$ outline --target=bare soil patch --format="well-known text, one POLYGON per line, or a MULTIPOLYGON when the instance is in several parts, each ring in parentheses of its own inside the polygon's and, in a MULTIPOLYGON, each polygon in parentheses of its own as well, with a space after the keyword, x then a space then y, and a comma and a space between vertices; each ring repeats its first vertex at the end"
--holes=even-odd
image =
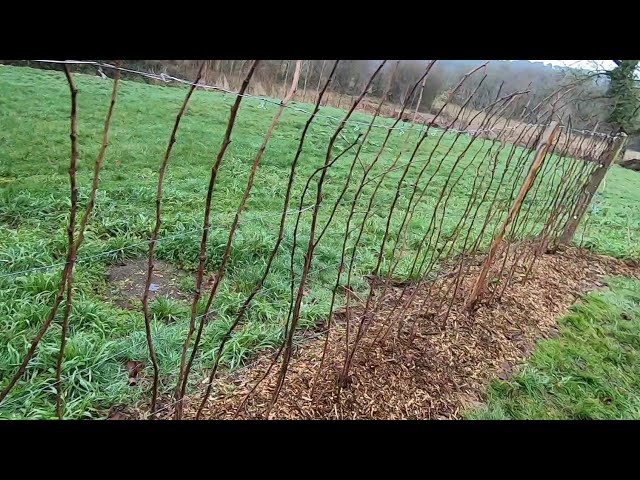
MULTIPOLYGON (((107 298, 120 307, 132 310, 141 308, 141 300, 144 290, 148 265, 146 258, 127 262, 112 266, 108 270, 108 283, 107 298)), ((151 284, 150 295, 151 300, 158 296, 162 296, 178 300, 188 299, 188 294, 179 290, 179 281, 189 274, 166 262, 156 260, 151 284)))
MULTIPOLYGON (((640 276, 640 266, 574 249, 565 251, 541 256, 530 279, 523 283, 524 272, 516 271, 514 284, 507 289, 501 300, 483 304, 472 314, 465 311, 463 302, 476 277, 478 266, 473 264, 462 282, 461 296, 454 301, 446 326, 438 315, 422 307, 423 302, 434 304, 433 290, 426 285, 418 287, 413 305, 404 313, 405 328, 397 329, 394 324, 385 340, 374 344, 373 339, 389 325, 388 321, 397 303, 401 287, 395 286, 389 289, 363 338, 361 346, 355 356, 347 385, 337 394, 339 373, 344 363, 345 322, 338 322, 332 328, 328 352, 312 398, 310 386, 320 363, 324 342, 322 337, 309 339, 295 352, 278 401, 271 412, 271 419, 458 419, 462 410, 481 401, 488 381, 494 377, 508 378, 531 352, 538 340, 554 336, 557 331, 557 320, 585 292, 605 286, 604 279, 608 276, 640 276), (408 325, 415 321, 415 336, 411 343, 408 325)), ((203 418, 226 419, 235 417, 250 419, 263 418, 277 378, 277 366, 270 372, 244 405, 245 396, 268 369, 273 355, 264 355, 248 368, 222 375, 216 382, 211 400, 207 403, 203 418)), ((194 417, 201 398, 199 393, 192 396, 185 409, 185 417, 194 417)), ((452 276, 443 276, 435 285, 453 281, 452 276)), ((162 413, 170 417, 170 410, 162 413)))

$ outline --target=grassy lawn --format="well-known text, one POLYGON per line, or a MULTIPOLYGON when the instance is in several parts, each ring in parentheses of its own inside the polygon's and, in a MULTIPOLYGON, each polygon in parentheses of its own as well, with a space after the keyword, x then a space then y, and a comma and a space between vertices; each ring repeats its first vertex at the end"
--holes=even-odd
MULTIPOLYGON (((142 311, 122 309, 107 299, 109 265, 132 259, 144 259, 154 222, 157 171, 186 89, 121 81, 97 202, 76 266, 75 293, 64 370, 67 418, 100 417, 110 405, 146 398, 146 388, 129 388, 123 364, 127 360, 147 360, 142 311)), ((69 201, 69 92, 63 73, 0 65, 0 346, 0 388, 15 370, 52 304, 65 254, 69 201)), ((263 272, 266 260, 276 239, 288 174, 307 114, 287 108, 267 149, 233 245, 227 274, 213 305, 216 319, 207 325, 199 358, 191 378, 200 381, 202 369, 211 365, 219 340, 263 272)), ((233 97, 197 90, 183 119, 165 181, 163 224, 156 257, 190 273, 196 267, 209 171, 221 142, 233 97)), ((224 251, 228 230, 245 187, 250 166, 277 107, 248 97, 243 102, 214 193, 207 271, 214 271, 224 251)), ((236 368, 259 351, 279 344, 289 302, 289 266, 295 216, 290 214, 283 243, 264 288, 250 307, 245 325, 235 334, 222 359, 225 367, 236 368)), ((597 251, 621 257, 640 257, 639 174, 614 166, 592 212, 584 243, 597 251)), ((423 167, 427 167, 419 183, 424 194, 411 223, 408 242, 395 275, 406 279, 419 242, 428 230, 432 213, 447 173, 472 139, 448 133, 437 146, 438 136, 428 136, 401 186, 410 192, 423 167)), ((301 328, 310 328, 326 317, 338 268, 346 219, 363 169, 356 163, 352 179, 332 224, 316 249, 311 283, 302 308, 301 328)), ((53 418, 55 401, 54 372, 61 330, 57 321, 45 336, 23 380, 0 408, 0 418, 53 418)), ((93 76, 77 75, 80 154, 78 176, 80 205, 83 209, 89 195, 93 164, 101 143, 102 128, 113 84, 93 76)), ((443 247, 466 205, 476 169, 481 174, 490 168, 487 154, 500 148, 496 173, 501 176, 510 147, 487 140, 476 140, 453 172, 450 202, 440 214, 443 219, 442 238, 427 254, 443 247)), ((190 301, 160 299, 154 305, 153 335, 162 371, 162 392, 172 388, 188 324, 190 301)), ((354 262, 354 290, 362 292, 367 288, 363 276, 373 269, 393 196, 404 169, 397 169, 384 178, 373 204, 373 215, 367 220, 354 262)), ((300 197, 307 179, 324 161, 327 143, 338 123, 322 116, 312 123, 300 160, 290 210, 311 206, 316 196, 313 186, 302 202, 300 197)), ((323 207, 319 213, 320 229, 328 221, 331 205, 338 199, 354 158, 351 151, 330 168, 325 186, 323 207)), ((377 177, 395 161, 408 135, 414 135, 407 145, 414 145, 416 132, 396 130, 370 177, 377 177)), ((337 144, 336 154, 363 133, 372 117, 357 113, 337 144)), ((386 129, 374 128, 359 156, 364 166, 372 162, 385 138, 386 129)), ((302 218, 295 264, 299 274, 309 231, 310 210, 302 218)), ((359 226, 377 182, 370 182, 364 190, 352 225, 359 226)), ((402 215, 395 213, 382 271, 386 270, 402 215)), ((181 280, 181 289, 189 295, 195 283, 191 275, 181 280)), ((320 113, 342 118, 344 112, 327 106, 320 113)), ((409 194, 400 196, 397 211, 403 212, 409 201, 409 194)), ((397 165, 407 163, 410 148, 405 148, 397 165)), ((392 125, 392 119, 377 119, 379 125, 392 125)), ((554 157, 547 162, 550 169, 560 160, 554 157)), ((531 203, 542 206, 544 194, 531 203)), ((488 201, 480 209, 479 219, 488 207, 488 201)), ((515 155, 531 154, 518 147, 515 155)))
POLYGON ((486 405, 466 415, 469 419, 640 419, 640 281, 617 278, 610 280, 607 291, 590 293, 572 308, 572 312, 560 320, 560 333, 557 339, 541 341, 533 354, 510 381, 494 380, 488 389, 486 405))

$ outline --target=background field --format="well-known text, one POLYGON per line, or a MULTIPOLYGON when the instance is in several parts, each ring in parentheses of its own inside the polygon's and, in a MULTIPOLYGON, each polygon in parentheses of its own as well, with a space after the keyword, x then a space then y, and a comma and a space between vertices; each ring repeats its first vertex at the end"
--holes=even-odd
MULTIPOLYGON (((76 292, 64 368, 67 418, 100 416, 115 403, 138 401, 147 386, 128 387, 123 362, 148 358, 141 311, 123 309, 108 300, 107 267, 128 259, 144 258, 154 219, 157 170, 186 89, 122 81, 96 204, 76 270, 76 292)), ((0 387, 15 369, 52 304, 61 266, 22 274, 17 272, 64 262, 68 211, 69 91, 63 75, 59 72, 0 66, 0 345, 0 387)), ((290 166, 307 114, 287 108, 268 148, 233 246, 227 276, 214 303, 216 319, 207 325, 198 369, 211 364, 217 343, 262 272, 275 239, 290 166)), ((193 271, 198 255, 204 203, 210 168, 220 145, 233 97, 216 93, 196 91, 183 122, 165 180, 164 217, 157 257, 187 271, 193 271)), ((224 161, 214 196, 207 271, 213 271, 221 257, 236 208, 244 189, 250 165, 275 112, 275 105, 248 98, 243 101, 231 144, 224 161)), ((639 174, 613 166, 590 212, 583 245, 617 257, 640 258, 639 174)), ((256 352, 279 344, 289 301, 289 259, 295 215, 290 215, 282 248, 263 290, 255 299, 245 326, 234 337, 224 355, 224 365, 236 368, 256 352)), ((424 165, 424 179, 434 177, 413 219, 408 244, 395 275, 403 279, 409 273, 411 256, 425 232, 445 176, 435 168, 437 158, 446 157, 444 165, 452 165, 471 137, 447 134, 436 148, 437 136, 429 136, 404 181, 409 192, 424 165)), ((45 337, 24 379, 0 408, 0 417, 53 417, 55 397, 53 380, 60 330, 55 324, 45 337)), ((344 226, 357 183, 346 192, 335 220, 317 248, 311 282, 302 311, 303 327, 311 327, 327 315, 333 282, 338 268, 344 226)), ((78 74, 80 157, 78 175, 81 206, 87 201, 95 156, 99 148, 112 82, 78 74)), ((154 303, 154 338, 163 374, 163 390, 172 385, 188 324, 189 300, 161 300, 154 303)), ((374 205, 375 214, 367 221, 361 248, 356 252, 354 289, 361 291, 367 286, 363 278, 373 268, 389 207, 403 169, 399 169, 386 176, 374 205)), ((291 209, 313 205, 315 194, 313 187, 301 204, 299 198, 308 176, 324 162, 327 142, 338 123, 322 116, 312 124, 300 162, 291 209)), ((455 176, 454 196, 444 215, 446 228, 453 228, 466 203, 474 171, 487 150, 502 146, 490 140, 477 140, 470 148, 455 176)), ((338 197, 354 156, 346 155, 332 167, 325 187, 324 201, 330 206, 338 197)), ((418 132, 409 129, 393 134, 373 177, 393 163, 407 136, 418 132)), ((339 153, 364 132, 371 116, 356 113, 335 148, 339 153)), ((360 154, 363 165, 370 163, 384 139, 386 129, 374 128, 360 154)), ((181 281, 181 290, 189 294, 194 282, 189 275, 181 281)), ((305 246, 309 221, 302 221, 299 238, 305 246)), ((326 106, 320 112, 342 118, 345 112, 326 106)), ((328 207, 320 213, 320 227, 328 220, 328 207)), ((397 163, 404 166, 410 155, 406 150, 397 163)), ((370 183, 364 193, 367 201, 376 183, 370 183)), ((392 125, 392 119, 377 119, 378 125, 392 125)), ((358 179, 363 167, 355 164, 354 177, 358 179)), ((392 223, 397 227, 401 219, 397 214, 392 223)), ((309 111, 312 105, 294 104, 309 111)), ((293 263, 300 269, 302 255, 293 263)), ((400 209, 409 201, 400 197, 400 209)), ((498 158, 506 158, 508 146, 498 158)), ((202 379, 199 370, 191 378, 202 379)))

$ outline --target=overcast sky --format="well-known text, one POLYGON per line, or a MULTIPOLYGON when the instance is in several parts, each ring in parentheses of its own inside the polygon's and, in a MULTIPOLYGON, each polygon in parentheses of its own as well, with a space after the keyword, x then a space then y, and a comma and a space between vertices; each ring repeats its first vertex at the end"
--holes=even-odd
POLYGON ((611 60, 529 60, 532 62, 540 62, 553 65, 571 67, 588 69, 593 70, 597 68, 607 70, 611 69, 615 67, 615 63, 611 60))

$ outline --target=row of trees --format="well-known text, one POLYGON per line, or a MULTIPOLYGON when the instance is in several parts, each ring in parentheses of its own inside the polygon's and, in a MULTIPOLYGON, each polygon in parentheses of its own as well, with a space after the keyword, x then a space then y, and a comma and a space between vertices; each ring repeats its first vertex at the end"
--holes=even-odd
MULTIPOLYGON (((597 128, 602 131, 624 131, 633 138, 640 134, 639 110, 640 92, 637 78, 638 60, 615 60, 616 68, 609 70, 602 69, 584 70, 547 65, 537 62, 492 60, 482 71, 467 80, 454 98, 454 102, 460 104, 477 88, 469 107, 479 110, 489 105, 499 94, 507 94, 519 91, 530 91, 528 95, 515 100, 506 115, 516 119, 525 118, 530 108, 564 86, 562 97, 557 103, 557 114, 570 115, 574 127, 584 129, 597 128)), ((439 98, 444 98, 466 73, 485 62, 478 60, 438 60, 430 72, 421 97, 419 112, 430 112, 439 98)), ((403 103, 414 82, 422 75, 429 61, 389 61, 372 85, 371 96, 379 97, 391 81, 391 87, 387 101, 398 105, 403 103)), ((350 96, 360 92, 380 60, 341 60, 329 90, 341 95, 350 96)), ((264 61, 255 79, 276 95, 291 76, 294 60, 264 61)), ((306 98, 312 102, 313 95, 325 79, 336 60, 307 60, 303 62, 300 90, 309 93, 306 98)), ((209 62, 209 80, 227 82, 231 88, 236 86, 250 62, 245 60, 215 60, 209 62)), ((189 74, 196 69, 197 61, 136 61, 137 66, 154 70, 189 74)))

